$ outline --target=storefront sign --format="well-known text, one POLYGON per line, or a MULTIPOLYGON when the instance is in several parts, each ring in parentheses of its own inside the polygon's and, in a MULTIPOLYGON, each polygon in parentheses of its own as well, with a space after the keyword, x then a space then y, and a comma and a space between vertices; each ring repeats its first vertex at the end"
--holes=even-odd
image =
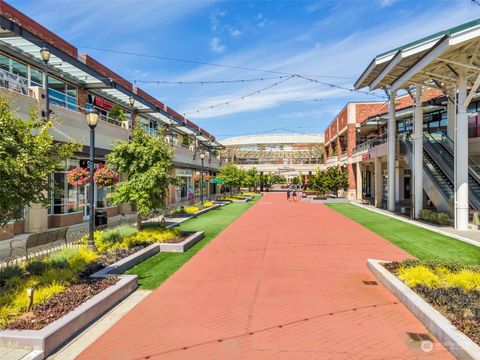
POLYGON ((94 102, 94 104, 98 107, 110 111, 112 107, 112 103, 99 97, 95 97, 94 102))
MULTIPOLYGON (((89 160, 85 159, 80 159, 79 162, 79 166, 82 168, 89 168, 89 160)), ((95 170, 101 164, 105 165, 105 161, 97 160, 95 160, 95 165, 94 163, 95 170)))
POLYGON ((175 168, 175 174, 176 176, 191 177, 192 175, 192 170, 190 169, 181 169, 177 168, 176 170, 175 168))

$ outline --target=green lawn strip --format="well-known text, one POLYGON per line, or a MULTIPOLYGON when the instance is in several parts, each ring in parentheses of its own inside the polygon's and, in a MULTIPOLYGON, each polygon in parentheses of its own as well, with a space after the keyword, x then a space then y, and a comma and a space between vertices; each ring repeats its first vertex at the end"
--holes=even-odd
POLYGON ((480 264, 480 248, 446 236, 406 223, 402 221, 361 208, 351 204, 327 204, 327 206, 362 225, 421 260, 433 259, 452 260, 456 260, 466 264, 480 264))
POLYGON ((147 289, 155 289, 192 257, 249 208, 260 198, 256 197, 247 203, 232 203, 208 212, 181 224, 181 229, 185 231, 205 231, 205 238, 184 253, 170 253, 162 252, 150 258, 129 270, 127 273, 138 275, 140 287, 147 289))

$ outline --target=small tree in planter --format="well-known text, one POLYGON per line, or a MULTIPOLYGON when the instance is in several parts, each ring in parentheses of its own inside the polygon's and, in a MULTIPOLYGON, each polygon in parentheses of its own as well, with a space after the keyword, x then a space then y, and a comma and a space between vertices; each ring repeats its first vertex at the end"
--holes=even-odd
POLYGON ((107 163, 115 167, 119 172, 127 175, 127 181, 119 182, 114 191, 109 196, 114 204, 129 203, 137 207, 137 227, 141 228, 142 216, 148 216, 156 209, 165 207, 165 200, 168 190, 168 186, 172 184, 177 185, 179 181, 172 177, 172 160, 173 162, 172 150, 162 137, 149 135, 138 127, 134 129, 131 142, 121 142, 114 146, 113 151, 107 156, 107 163))
POLYGON ((21 218, 23 214, 22 210, 31 204, 42 204, 47 205, 48 201, 47 193, 51 188, 48 180, 50 175, 80 147, 77 143, 61 143, 55 142, 49 131, 53 125, 52 121, 45 122, 36 112, 32 111, 27 121, 14 117, 7 99, 0 97, 0 228, 4 226, 10 221, 21 218))
POLYGON ((256 168, 252 168, 251 170, 245 171, 242 186, 248 187, 250 189, 254 189, 252 190, 256 192, 257 185, 259 181, 259 176, 257 172, 256 168))
POLYGON ((238 190, 242 184, 245 175, 244 171, 239 168, 234 164, 228 164, 223 168, 222 168, 217 178, 224 181, 225 185, 229 187, 234 188, 238 193, 238 190))

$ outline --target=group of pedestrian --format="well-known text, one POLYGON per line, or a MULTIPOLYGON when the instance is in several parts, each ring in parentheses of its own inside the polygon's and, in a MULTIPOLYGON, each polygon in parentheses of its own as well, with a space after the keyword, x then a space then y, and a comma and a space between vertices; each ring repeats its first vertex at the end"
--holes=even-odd
POLYGON ((287 201, 291 201, 291 197, 295 203, 297 200, 297 189, 294 185, 291 189, 290 186, 287 186, 287 201))

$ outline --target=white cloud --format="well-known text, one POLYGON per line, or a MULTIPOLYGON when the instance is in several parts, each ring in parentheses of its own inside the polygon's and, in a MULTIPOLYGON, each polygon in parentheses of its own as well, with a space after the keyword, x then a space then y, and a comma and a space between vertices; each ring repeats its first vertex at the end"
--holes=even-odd
POLYGON ((396 0, 379 0, 380 6, 380 7, 384 8, 385 7, 391 6, 396 0))
POLYGON ((216 53, 221 53, 225 52, 226 48, 226 46, 222 44, 220 39, 216 37, 215 37, 211 39, 209 44, 212 51, 216 53))
POLYGON ((221 10, 217 10, 212 14, 210 16, 210 27, 213 32, 217 32, 218 31, 222 32, 223 31, 223 27, 221 25, 220 18, 222 18, 226 16, 226 11, 221 10))
POLYGON ((236 38, 240 37, 243 33, 239 29, 233 28, 229 28, 229 33, 231 37, 236 38))

